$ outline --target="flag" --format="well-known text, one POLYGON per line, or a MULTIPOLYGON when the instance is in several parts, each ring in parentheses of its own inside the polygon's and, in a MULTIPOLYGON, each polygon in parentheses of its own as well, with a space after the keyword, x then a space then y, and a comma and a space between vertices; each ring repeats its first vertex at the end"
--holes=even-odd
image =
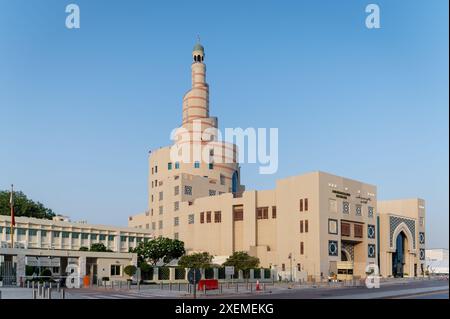
POLYGON ((13 185, 11 189, 10 200, 11 217, 11 225, 14 226, 15 226, 15 221, 14 210, 14 206, 13 189, 13 185))

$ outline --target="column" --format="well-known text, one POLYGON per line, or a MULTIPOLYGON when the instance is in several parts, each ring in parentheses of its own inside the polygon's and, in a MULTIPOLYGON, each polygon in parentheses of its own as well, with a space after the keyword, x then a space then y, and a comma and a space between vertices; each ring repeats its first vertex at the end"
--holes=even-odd
POLYGON ((86 257, 82 256, 78 258, 78 266, 79 266, 78 270, 80 283, 80 287, 82 287, 83 283, 84 276, 86 275, 86 257))
POLYGON ((16 257, 16 282, 17 286, 20 286, 22 282, 24 285, 25 281, 25 274, 26 276, 25 269, 25 264, 26 266, 25 258, 26 260, 25 255, 18 254, 16 257))
POLYGON ((171 267, 169 269, 169 279, 170 281, 174 281, 175 279, 175 268, 171 267))
POLYGON ((218 280, 219 278, 219 272, 218 268, 213 268, 214 278, 214 279, 218 280))
POLYGON ((159 269, 158 267, 154 267, 153 270, 153 281, 155 281, 155 282, 159 280, 159 269))

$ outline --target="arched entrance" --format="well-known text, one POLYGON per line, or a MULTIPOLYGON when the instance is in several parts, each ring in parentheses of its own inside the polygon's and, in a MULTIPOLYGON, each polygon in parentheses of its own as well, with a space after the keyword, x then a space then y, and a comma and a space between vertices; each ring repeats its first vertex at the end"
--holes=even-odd
POLYGON ((402 230, 397 236, 395 240, 396 244, 396 250, 392 255, 392 273, 394 277, 403 277, 404 275, 405 261, 407 243, 407 239, 406 235, 402 230))

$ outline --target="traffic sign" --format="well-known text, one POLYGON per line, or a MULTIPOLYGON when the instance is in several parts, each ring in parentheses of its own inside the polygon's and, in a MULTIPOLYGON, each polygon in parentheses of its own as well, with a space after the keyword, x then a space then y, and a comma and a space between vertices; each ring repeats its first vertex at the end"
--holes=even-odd
POLYGON ((189 283, 195 285, 200 281, 201 277, 201 273, 199 269, 190 269, 188 273, 188 279, 189 283))

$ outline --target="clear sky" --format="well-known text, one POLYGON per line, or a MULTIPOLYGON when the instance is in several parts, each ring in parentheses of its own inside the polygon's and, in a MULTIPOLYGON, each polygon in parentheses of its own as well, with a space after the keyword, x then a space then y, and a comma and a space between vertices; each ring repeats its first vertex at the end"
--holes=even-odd
POLYGON ((219 117, 221 127, 279 127, 279 169, 276 175, 259 175, 256 165, 242 165, 242 180, 248 189, 273 189, 276 179, 315 170, 321 170, 377 185, 379 199, 421 197, 427 200, 428 247, 448 247, 449 207, 448 0, 418 1, 324 1, 242 1, 34 0, 0 0, 0 189, 7 189, 12 182, 30 197, 75 220, 86 219, 92 223, 126 225, 128 216, 145 211, 147 202, 148 151, 169 144, 169 132, 181 122, 181 98, 190 86, 191 51, 199 33, 206 52, 207 79, 211 89, 210 114, 219 117), (381 7, 381 29, 371 31, 365 27, 365 5, 376 2, 381 7), (77 3, 81 10, 81 29, 72 31, 65 27, 65 5, 77 3))

